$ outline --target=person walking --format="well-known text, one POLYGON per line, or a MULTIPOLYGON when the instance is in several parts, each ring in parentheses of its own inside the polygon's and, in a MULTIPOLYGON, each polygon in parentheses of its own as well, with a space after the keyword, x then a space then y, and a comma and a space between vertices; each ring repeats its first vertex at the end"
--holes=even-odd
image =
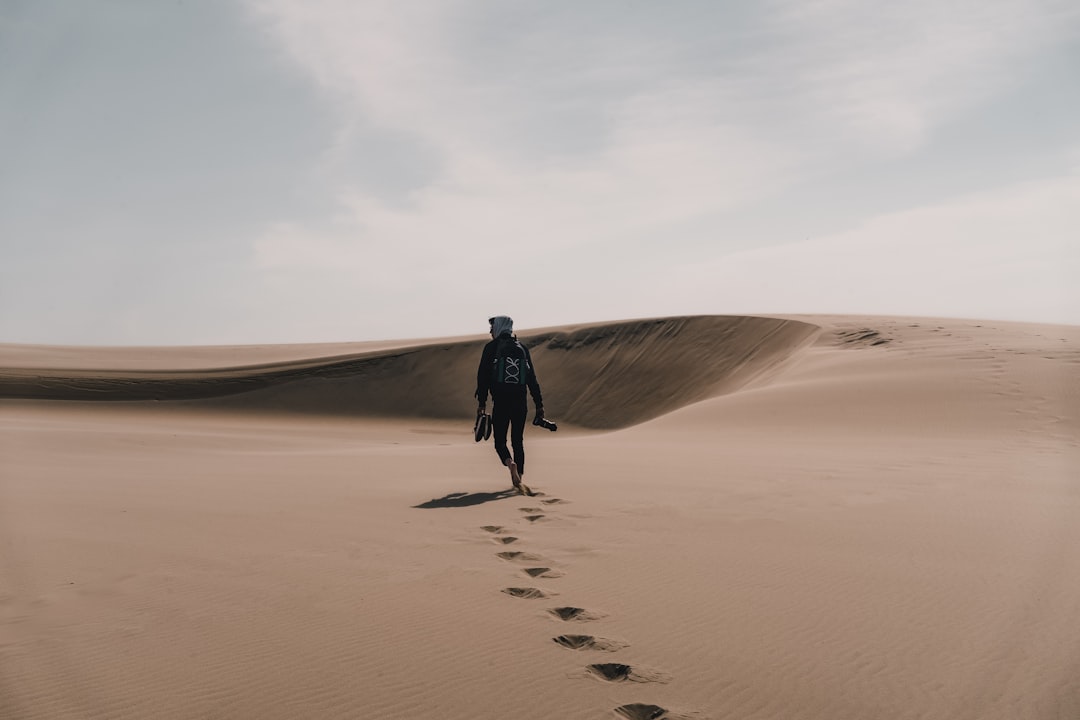
POLYGON ((489 392, 493 402, 491 421, 495 450, 502 464, 509 468, 512 484, 520 492, 529 493, 522 481, 525 466, 524 435, 527 413, 527 393, 531 393, 535 407, 535 414, 538 422, 544 419, 543 399, 529 350, 513 336, 513 320, 506 315, 489 318, 491 341, 484 346, 477 374, 477 387, 475 395, 478 401, 478 416, 485 414, 489 392), (507 446, 507 433, 509 429, 511 450, 507 446))

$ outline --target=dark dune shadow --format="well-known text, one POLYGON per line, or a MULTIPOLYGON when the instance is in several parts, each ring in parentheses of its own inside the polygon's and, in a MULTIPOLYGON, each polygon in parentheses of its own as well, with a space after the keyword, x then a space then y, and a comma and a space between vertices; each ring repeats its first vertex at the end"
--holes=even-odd
MULTIPOLYGON (((0 367, 0 399, 176 403, 220 411, 420 420, 455 420, 465 438, 474 417, 468 402, 463 402, 460 387, 468 387, 485 340, 477 337, 366 350, 331 356, 300 357, 240 366, 193 367, 179 356, 177 369, 139 369, 141 355, 113 355, 106 368, 0 367)), ((800 321, 748 316, 698 316, 632 320, 535 330, 521 334, 551 390, 548 414, 575 427, 596 430, 626 428, 709 398, 734 392, 751 382, 772 377, 818 338, 823 328, 800 321)), ((169 364, 167 350, 155 351, 155 365, 169 364)), ((873 342, 881 338, 867 336, 857 342, 873 342)))
POLYGON ((498 492, 487 492, 471 493, 459 492, 451 493, 441 498, 433 499, 412 507, 421 509, 444 508, 466 507, 509 498, 520 498, 521 496, 516 490, 509 488, 498 492))

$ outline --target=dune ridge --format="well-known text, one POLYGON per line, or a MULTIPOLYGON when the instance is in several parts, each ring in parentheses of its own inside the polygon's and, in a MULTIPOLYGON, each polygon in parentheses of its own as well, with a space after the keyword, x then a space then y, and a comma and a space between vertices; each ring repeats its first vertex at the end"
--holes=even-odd
MULTIPOLYGON (((208 408, 317 414, 451 419, 471 417, 477 360, 485 340, 463 340, 400 348, 384 348, 350 355, 296 359, 233 367, 140 370, 13 368, 0 370, 0 398, 27 400, 161 402, 196 404, 208 408)), ((614 429, 639 423, 695 402, 731 392, 780 367, 815 339, 821 328, 799 320, 733 316, 696 316, 628 321, 522 333, 518 336, 533 354, 550 416, 585 428, 614 429)))

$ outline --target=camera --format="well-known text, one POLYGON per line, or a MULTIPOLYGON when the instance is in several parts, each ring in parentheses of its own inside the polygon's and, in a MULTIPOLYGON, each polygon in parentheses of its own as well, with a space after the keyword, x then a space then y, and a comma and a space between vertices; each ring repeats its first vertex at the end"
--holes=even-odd
POLYGON ((556 423, 541 417, 535 417, 533 421, 533 425, 541 427, 552 432, 556 431, 558 427, 556 423))

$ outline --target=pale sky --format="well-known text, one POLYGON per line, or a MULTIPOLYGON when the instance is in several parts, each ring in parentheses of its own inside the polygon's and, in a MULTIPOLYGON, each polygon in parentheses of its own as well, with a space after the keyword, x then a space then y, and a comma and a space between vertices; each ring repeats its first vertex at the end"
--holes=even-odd
POLYGON ((226 344, 370 340, 484 333, 489 315, 512 314, 519 328, 678 314, 833 313, 941 316, 1080 324, 1080 3, 1075 0, 763 0, 758 2, 423 0, 0 0, 0 342, 75 344, 226 344))

